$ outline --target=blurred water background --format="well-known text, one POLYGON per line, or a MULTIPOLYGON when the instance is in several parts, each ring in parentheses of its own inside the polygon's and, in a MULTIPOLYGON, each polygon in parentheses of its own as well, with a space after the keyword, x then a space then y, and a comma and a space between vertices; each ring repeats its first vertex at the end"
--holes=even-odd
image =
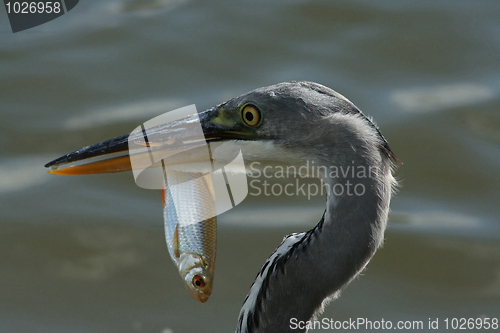
POLYGON ((309 230, 322 216, 324 199, 249 196, 243 204, 219 217, 219 238, 215 288, 209 301, 202 305, 190 298, 167 252, 164 240, 160 193, 136 187, 131 173, 73 177, 48 175, 43 165, 60 155, 127 132, 156 115, 194 102, 199 111, 258 87, 291 80, 313 80, 339 91, 375 120, 403 164, 396 172, 402 186, 392 205, 385 245, 376 255, 361 278, 355 280, 320 318, 386 320, 440 320, 439 331, 445 331, 444 318, 500 317, 500 2, 496 0, 372 1, 292 1, 110 0, 85 0, 64 16, 38 27, 12 35, 4 7, 0 5, 0 332, 234 332, 240 307, 261 265, 287 233, 309 230))

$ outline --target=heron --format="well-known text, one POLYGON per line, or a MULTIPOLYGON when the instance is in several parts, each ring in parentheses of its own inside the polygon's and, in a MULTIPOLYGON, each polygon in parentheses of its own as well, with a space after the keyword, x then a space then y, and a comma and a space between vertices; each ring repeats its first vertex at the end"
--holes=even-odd
MULTIPOLYGON (((299 164, 304 161, 312 161, 318 166, 334 167, 343 170, 356 167, 356 172, 345 172, 336 178, 326 171, 317 176, 332 189, 338 184, 362 184, 364 191, 362 195, 354 195, 345 191, 327 191, 325 210, 319 222, 309 231, 287 235, 261 268, 244 301, 238 318, 236 332, 307 332, 308 328, 294 329, 289 325, 292 318, 297 322, 307 322, 320 315, 328 303, 338 297, 340 293, 366 266, 383 242, 388 216, 391 196, 397 183, 393 175, 396 164, 400 162, 373 121, 362 113, 352 102, 332 89, 314 82, 294 81, 281 83, 257 89, 227 101, 198 114, 205 137, 208 142, 230 141, 240 145, 245 161, 259 160, 269 163, 299 164), (369 175, 357 172, 363 168, 370 171, 369 175)), ((128 135, 123 135, 73 152, 48 163, 45 167, 54 167, 88 158, 126 151, 128 135)), ((68 168, 67 174, 115 172, 131 169, 126 158, 117 157, 113 160, 106 160, 75 167, 74 171, 68 168)), ((176 132, 186 126, 186 120, 179 120, 157 129, 162 132, 176 132)), ((63 173, 65 169, 52 171, 63 173)))

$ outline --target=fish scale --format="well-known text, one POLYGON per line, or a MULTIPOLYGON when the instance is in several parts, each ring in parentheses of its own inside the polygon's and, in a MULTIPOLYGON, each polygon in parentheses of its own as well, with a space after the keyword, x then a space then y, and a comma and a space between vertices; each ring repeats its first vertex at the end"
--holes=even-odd
POLYGON ((216 254, 216 243, 217 223, 214 188, 211 174, 191 173, 165 169, 166 183, 163 194, 165 230, 167 246, 171 257, 192 297, 202 302, 206 301, 211 294, 216 254))

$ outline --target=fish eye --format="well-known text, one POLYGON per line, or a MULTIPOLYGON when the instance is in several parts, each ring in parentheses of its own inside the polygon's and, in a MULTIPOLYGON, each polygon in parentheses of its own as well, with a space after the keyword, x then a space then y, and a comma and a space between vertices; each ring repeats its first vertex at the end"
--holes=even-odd
POLYGON ((201 288, 205 287, 205 282, 203 278, 197 275, 193 277, 192 281, 193 285, 199 288, 201 288))
POLYGON ((246 124, 253 127, 258 125, 260 123, 261 119, 261 113, 259 109, 255 106, 251 104, 248 104, 243 107, 242 112, 242 118, 245 123, 246 124))

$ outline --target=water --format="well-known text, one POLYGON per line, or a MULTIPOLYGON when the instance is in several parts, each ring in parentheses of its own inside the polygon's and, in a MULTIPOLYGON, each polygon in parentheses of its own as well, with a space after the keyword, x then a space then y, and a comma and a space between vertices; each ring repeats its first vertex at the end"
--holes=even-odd
POLYGON ((162 227, 161 199, 158 192, 137 189, 130 174, 65 177, 48 175, 42 165, 64 153, 128 132, 147 119, 166 111, 194 103, 201 110, 258 87, 289 80, 312 80, 336 89, 375 119, 403 164, 396 174, 402 185, 393 203, 385 245, 377 254, 362 277, 355 280, 320 318, 343 320, 354 318, 422 321, 427 327, 429 319, 439 319, 439 331, 445 331, 444 318, 500 317, 500 77, 500 3, 496 1, 366 1, 212 2, 181 0, 115 1, 82 1, 70 13, 42 26, 12 35, 3 5, 0 9, 0 332, 234 332, 240 306, 259 268, 286 234, 309 229, 321 218, 323 198, 252 197, 220 218, 217 270, 214 292, 206 305, 192 301, 167 253, 162 227))

